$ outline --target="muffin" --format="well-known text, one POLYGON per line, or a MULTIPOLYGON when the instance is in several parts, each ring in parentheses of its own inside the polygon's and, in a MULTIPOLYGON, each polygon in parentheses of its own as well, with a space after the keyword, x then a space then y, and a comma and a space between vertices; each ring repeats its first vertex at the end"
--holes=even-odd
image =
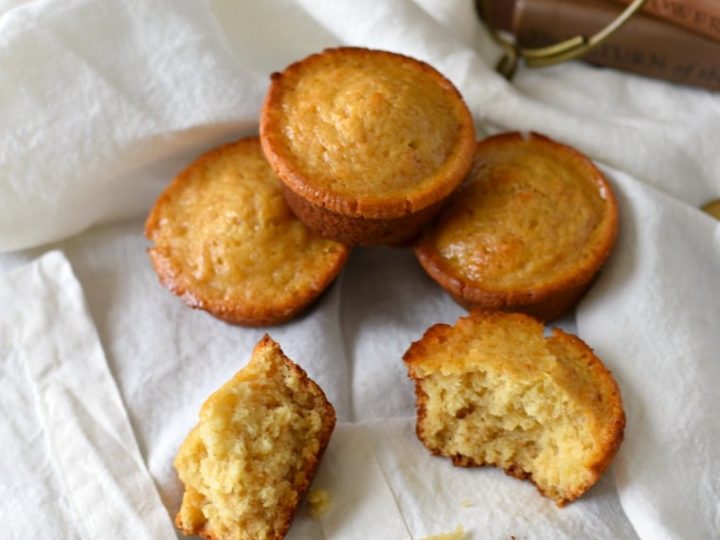
POLYGON ((543 337, 543 323, 526 315, 492 311, 475 311, 452 326, 441 324, 431 327, 420 340, 412 344, 404 357, 410 378, 414 381, 417 400, 417 436, 434 455, 450 457, 454 465, 466 467, 489 465, 503 468, 509 475, 532 481, 541 493, 561 506, 581 496, 598 480, 613 458, 622 440, 625 418, 619 389, 611 374, 586 344, 576 337, 555 328, 551 337, 543 337))
POLYGON ((198 535, 211 540, 275 540, 284 538, 299 504, 315 473, 335 424, 335 411, 317 384, 308 378, 305 372, 284 355, 278 344, 266 335, 255 347, 250 362, 206 401, 201 408, 199 422, 183 443, 173 464, 185 488, 181 507, 176 517, 176 525, 185 535, 198 535))
POLYGON ((471 115, 456 88, 430 65, 395 53, 357 48, 336 48, 310 56, 273 75, 261 114, 260 133, 265 155, 284 185, 284 194, 295 214, 309 227, 327 237, 352 245, 399 244, 416 235, 423 224, 431 218, 444 200, 460 183, 470 167, 474 145, 474 127, 471 115))
POLYGON ((546 320, 556 318, 571 309, 584 293, 610 253, 617 234, 618 224, 617 204, 609 183, 591 161, 572 148, 537 134, 506 133, 485 139, 477 145, 473 167, 465 184, 457 191, 416 247, 415 252, 424 270, 468 310, 477 307, 523 312, 546 320))
POLYGON ((214 149, 200 157, 174 180, 158 199, 146 222, 145 235, 155 244, 147 251, 161 282, 191 307, 204 309, 213 315, 231 323, 255 326, 281 323, 293 317, 315 300, 339 273, 348 256, 348 248, 340 243, 323 238, 303 225, 292 213, 282 197, 280 183, 264 158, 258 138, 249 138, 214 149))

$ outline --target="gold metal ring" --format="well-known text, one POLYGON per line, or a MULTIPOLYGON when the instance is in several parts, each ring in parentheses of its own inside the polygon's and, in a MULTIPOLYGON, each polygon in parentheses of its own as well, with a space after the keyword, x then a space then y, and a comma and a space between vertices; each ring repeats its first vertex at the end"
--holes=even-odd
POLYGON ((484 14, 488 12, 487 7, 488 0, 483 0, 477 4, 480 9, 481 18, 494 41, 503 49, 505 53, 496 66, 496 70, 508 79, 512 78, 516 70, 520 58, 527 67, 541 67, 555 64, 582 56, 605 40, 624 25, 648 0, 634 0, 607 26, 589 38, 585 36, 579 35, 550 46, 538 48, 521 48, 515 42, 499 32, 488 24, 484 14))

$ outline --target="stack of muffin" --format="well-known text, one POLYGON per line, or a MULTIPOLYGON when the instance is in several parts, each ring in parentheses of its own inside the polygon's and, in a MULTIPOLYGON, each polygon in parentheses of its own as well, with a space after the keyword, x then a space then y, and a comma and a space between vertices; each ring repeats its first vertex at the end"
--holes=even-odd
MULTIPOLYGON (((498 465, 514 475, 533 480, 546 495, 563 505, 585 492, 605 469, 621 441, 625 417, 616 383, 585 343, 562 332, 544 341, 540 321, 558 317, 575 306, 610 253, 618 228, 618 208, 608 181, 590 161, 574 149, 537 134, 505 133, 476 142, 473 118, 457 89, 431 66, 403 55, 357 48, 339 48, 312 55, 273 75, 260 118, 260 138, 248 138, 206 153, 179 175, 159 198, 146 223, 150 257, 162 283, 188 303, 228 322, 252 326, 277 324, 289 320, 311 304, 341 271, 352 245, 412 246, 425 271, 472 313, 453 327, 433 327, 404 357, 418 396, 418 436, 433 453, 450 457, 456 465, 498 465)), ((178 522, 183 531, 218 538, 266 537, 282 538, 292 513, 284 504, 280 528, 254 524, 252 536, 217 534, 218 499, 198 487, 199 460, 209 459, 210 441, 201 442, 198 427, 192 440, 193 453, 177 458, 182 477, 193 478, 185 494, 192 494, 178 522)), ((327 428, 316 446, 315 464, 330 437, 327 428)), ((242 438, 236 425, 229 436, 242 438)), ((304 480, 294 502, 309 484, 304 480)), ((216 446, 218 432, 208 436, 216 446)))
POLYGON ((414 245, 418 258, 430 276, 464 306, 523 311, 546 320, 560 316, 575 304, 607 257, 617 233, 617 206, 610 186, 598 169, 577 151, 537 134, 507 133, 476 142, 472 116, 456 88, 430 65, 398 54, 354 48, 338 48, 313 55, 273 75, 260 120, 260 138, 245 139, 207 153, 180 174, 160 198, 147 221, 146 234, 155 244, 149 253, 162 282, 191 305, 235 324, 264 325, 282 323, 306 308, 338 275, 352 245, 414 245))

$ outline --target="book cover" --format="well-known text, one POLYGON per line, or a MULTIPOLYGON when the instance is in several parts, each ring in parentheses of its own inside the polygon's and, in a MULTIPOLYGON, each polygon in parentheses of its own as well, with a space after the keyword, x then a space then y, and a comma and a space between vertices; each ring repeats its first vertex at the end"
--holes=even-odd
MULTIPOLYGON (((636 14, 626 25, 582 58, 589 63, 616 68, 647 76, 714 90, 720 90, 720 43, 676 26, 642 14, 636 14)), ((519 45, 526 48, 540 47, 556 43, 577 35, 591 36, 603 28, 619 14, 618 5, 602 0, 515 0, 509 12, 506 5, 501 20, 494 22, 514 34, 519 45)))
MULTIPOLYGON (((680 26, 720 42, 720 0, 648 0, 642 8, 642 12, 680 26)), ((630 4, 632 0, 611 0, 617 3, 626 5, 630 4)))

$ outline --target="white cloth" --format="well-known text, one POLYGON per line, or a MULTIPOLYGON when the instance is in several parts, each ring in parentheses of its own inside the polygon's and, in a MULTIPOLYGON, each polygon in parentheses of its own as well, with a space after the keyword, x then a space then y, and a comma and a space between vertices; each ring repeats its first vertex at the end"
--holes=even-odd
POLYGON ((98 222, 140 215, 188 155, 257 128, 257 108, 264 89, 264 78, 235 64, 212 14, 204 3, 159 1, 106 2, 35 0, 6 11, 0 18, 0 71, 5 82, 0 88, 2 144, 0 154, 2 196, 0 200, 0 250, 12 250, 66 237, 98 222))
MULTIPOLYGON (((232 327, 185 306, 159 285, 145 254, 141 220, 168 179, 200 153, 218 143, 256 132, 258 115, 269 74, 310 53, 339 43, 389 49, 429 61, 458 85, 473 113, 480 133, 509 129, 537 130, 581 149, 604 167, 622 202, 621 237, 605 271, 578 311, 578 331, 612 369, 623 390, 628 417, 627 437, 616 459, 617 487, 610 473, 581 500, 560 511, 532 487, 489 469, 466 471, 429 455, 412 434, 414 395, 401 361, 402 352, 432 323, 453 321, 463 312, 420 269, 410 251, 385 248, 355 250, 338 281, 306 316, 268 331, 326 391, 341 420, 317 478, 330 490, 335 507, 318 524, 303 507, 291 529, 290 538, 375 538, 378 525, 403 528, 411 538, 452 530, 461 523, 473 538, 716 538, 720 525, 720 427, 714 415, 719 408, 720 364, 720 225, 694 208, 720 193, 720 95, 573 64, 537 71, 521 71, 511 86, 489 68, 496 53, 476 22, 470 0, 231 1, 99 0, 0 2, 0 74, 9 84, 0 85, 0 252, 0 268, 10 269, 55 247, 62 248, 77 276, 144 461, 170 517, 179 505, 181 487, 170 464, 180 443, 196 420, 200 403, 244 363, 264 330, 232 327)), ((23 527, 24 537, 46 537, 78 524, 70 506, 51 509, 39 519, 22 521, 11 496, 0 499, 0 518, 13 532, 23 527)), ((38 397, 21 388, 24 378, 2 379, 3 408, 38 408, 38 397)), ((53 476, 48 455, 29 456, 46 468, 16 468, 27 486, 46 478, 53 494, 69 489, 53 476)), ((0 343, 14 354, 28 343, 0 343)), ((51 330, 43 340, 53 344, 64 337, 51 330)), ((9 294, 7 302, 16 312, 22 300, 9 294)), ((39 287, 34 301, 52 303, 39 287)), ((0 486, 12 472, 0 467, 0 486)), ((10 430, 8 437, 40 437, 10 430)), ((109 529, 105 537, 133 537, 109 529)), ((21 329, 23 318, 6 322, 21 329)))
POLYGON ((641 538, 711 538, 720 536, 720 389, 720 227, 717 221, 616 171, 611 175, 620 187, 623 231, 611 263, 576 314, 579 333, 593 345, 597 353, 617 376, 627 411, 626 442, 616 462, 616 476, 620 500, 641 538))
POLYGON ((121 399, 107 365, 94 327, 87 313, 81 289, 65 258, 59 252, 50 252, 32 264, 14 271, 0 280, 0 344, 4 353, 0 370, 3 421, 0 425, 3 444, 0 468, 3 500, 2 515, 7 525, 3 538, 132 538, 154 540, 174 538, 173 529, 140 454, 121 399))

